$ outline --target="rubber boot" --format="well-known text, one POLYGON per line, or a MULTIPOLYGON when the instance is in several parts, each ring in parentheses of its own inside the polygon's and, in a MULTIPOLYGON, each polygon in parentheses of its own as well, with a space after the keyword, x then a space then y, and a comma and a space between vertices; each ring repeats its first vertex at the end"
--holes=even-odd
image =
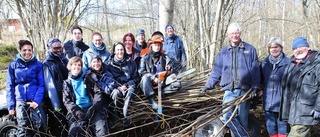
POLYGON ((287 137, 287 134, 278 134, 278 137, 287 137))
POLYGON ((149 100, 152 105, 152 108, 156 110, 157 108, 158 110, 158 106, 157 102, 156 102, 154 97, 152 95, 150 98, 149 96, 149 100))

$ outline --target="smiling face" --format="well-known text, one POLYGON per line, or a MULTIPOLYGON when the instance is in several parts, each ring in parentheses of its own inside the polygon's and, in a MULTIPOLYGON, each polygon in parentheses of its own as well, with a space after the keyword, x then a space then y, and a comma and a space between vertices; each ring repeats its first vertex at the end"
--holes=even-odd
POLYGON ((137 35, 137 40, 139 44, 142 44, 145 40, 145 35, 144 34, 141 34, 137 35))
POLYGON ((171 37, 174 33, 174 29, 170 26, 168 26, 166 30, 167 35, 171 37))
POLYGON ((102 64, 101 60, 100 60, 96 58, 94 58, 91 62, 91 68, 94 70, 99 71, 101 68, 102 64))
POLYGON ((159 52, 161 48, 161 44, 159 43, 155 43, 151 44, 152 51, 155 52, 159 52))
POLYGON ((307 46, 303 47, 299 47, 295 49, 294 49, 293 53, 295 58, 299 60, 302 59, 303 59, 307 56, 309 48, 310 47, 305 47, 307 46))
POLYGON ((133 43, 132 38, 129 36, 128 35, 125 39, 124 44, 127 50, 128 51, 132 51, 133 43))
POLYGON ((74 29, 72 32, 73 38, 75 41, 79 41, 82 40, 83 35, 79 29, 74 29))
POLYGON ((33 54, 33 50, 31 45, 26 44, 22 46, 19 52, 20 52, 21 57, 25 60, 30 60, 31 59, 33 54))
POLYGON ((70 73, 73 75, 77 75, 81 72, 82 68, 82 66, 81 61, 76 61, 78 62, 75 62, 71 64, 71 66, 70 70, 71 68, 70 73))
POLYGON ((50 47, 50 52, 51 52, 60 56, 62 53, 62 44, 59 42, 54 42, 50 47))
POLYGON ((122 45, 120 44, 119 44, 115 46, 115 52, 114 50, 115 58, 118 60, 122 60, 124 57, 124 49, 122 45))
POLYGON ((95 46, 96 47, 100 47, 102 44, 102 37, 99 35, 93 35, 92 38, 92 42, 95 46))
POLYGON ((281 46, 278 45, 274 43, 273 42, 269 48, 269 52, 270 54, 273 58, 277 58, 280 54, 282 50, 281 46))
POLYGON ((228 30, 227 34, 229 39, 230 39, 230 41, 233 46, 237 46, 239 44, 240 40, 241 32, 236 28, 230 28, 232 29, 228 30))

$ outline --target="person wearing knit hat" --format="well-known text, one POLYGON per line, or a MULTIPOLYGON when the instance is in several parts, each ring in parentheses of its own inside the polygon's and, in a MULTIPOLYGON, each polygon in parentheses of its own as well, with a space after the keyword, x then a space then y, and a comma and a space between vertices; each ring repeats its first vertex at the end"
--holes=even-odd
POLYGON ((67 111, 64 105, 63 104, 62 94, 63 88, 63 81, 67 79, 68 75, 68 71, 66 67, 68 62, 68 60, 64 55, 62 52, 62 46, 61 41, 57 38, 52 38, 48 40, 47 45, 47 53, 45 57, 43 62, 43 66, 45 85, 46 92, 47 92, 44 101, 46 105, 44 105, 48 111, 48 117, 49 127, 50 133, 54 136, 67 136, 67 132, 65 127, 63 126, 67 125, 67 120, 66 120, 64 115, 66 115, 67 111))
MULTIPOLYGON (((155 33, 152 37, 148 42, 149 49, 147 54, 143 56, 142 56, 139 69, 138 71, 140 75, 141 78, 140 87, 144 94, 149 100, 153 109, 157 109, 158 108, 157 103, 155 100, 155 89, 157 92, 157 86, 159 81, 159 77, 161 77, 157 75, 163 71, 167 71, 171 70, 172 66, 172 64, 170 58, 166 56, 162 50, 163 38, 160 34, 161 33, 155 33)), ((162 90, 163 93, 171 93, 176 91, 180 89, 181 85, 181 83, 179 82, 175 82, 165 86, 162 90)))
POLYGON ((78 56, 82 58, 84 52, 88 49, 89 49, 89 46, 84 43, 83 40, 83 33, 82 29, 78 26, 73 26, 70 31, 72 35, 73 39, 70 40, 65 43, 64 42, 63 48, 63 52, 67 59, 69 59, 74 56, 78 56))
POLYGON ((179 36, 175 35, 173 26, 171 24, 167 24, 169 25, 166 25, 165 30, 167 35, 164 41, 165 41, 163 45, 163 50, 164 50, 166 55, 174 61, 173 70, 174 73, 179 73, 186 70, 187 60, 187 58, 184 45, 182 40, 179 36))
POLYGON ((291 125, 290 134, 289 132, 288 137, 299 136, 309 137, 311 136, 310 132, 313 126, 317 125, 320 121, 320 76, 320 56, 319 52, 315 50, 311 50, 308 43, 306 38, 302 37, 296 37, 292 43, 293 55, 290 62, 287 66, 284 72, 282 80, 282 90, 280 112, 280 119, 285 121, 291 125))
POLYGON ((136 38, 137 40, 135 42, 133 47, 138 51, 140 52, 147 47, 147 44, 145 38, 145 32, 144 30, 140 28, 140 30, 139 28, 136 32, 136 38))

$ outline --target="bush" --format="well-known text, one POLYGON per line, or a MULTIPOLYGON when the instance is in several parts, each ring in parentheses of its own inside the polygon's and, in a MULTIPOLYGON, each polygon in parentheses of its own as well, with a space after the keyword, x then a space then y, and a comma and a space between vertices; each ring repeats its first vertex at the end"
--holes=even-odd
POLYGON ((15 57, 18 52, 15 46, 10 45, 8 46, 0 46, 0 70, 4 70, 7 69, 8 63, 12 61, 15 57))

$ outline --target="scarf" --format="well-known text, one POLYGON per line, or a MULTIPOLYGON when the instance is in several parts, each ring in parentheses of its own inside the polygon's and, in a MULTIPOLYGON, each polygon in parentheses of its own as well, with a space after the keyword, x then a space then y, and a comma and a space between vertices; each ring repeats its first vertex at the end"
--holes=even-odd
POLYGON ((281 52, 279 56, 275 58, 273 58, 270 54, 268 58, 270 63, 273 65, 273 69, 275 69, 276 65, 280 63, 283 58, 283 56, 284 56, 282 52, 281 52))
POLYGON ((100 54, 106 51, 106 46, 103 42, 100 47, 96 47, 93 43, 90 43, 89 47, 95 52, 99 53, 100 54))

